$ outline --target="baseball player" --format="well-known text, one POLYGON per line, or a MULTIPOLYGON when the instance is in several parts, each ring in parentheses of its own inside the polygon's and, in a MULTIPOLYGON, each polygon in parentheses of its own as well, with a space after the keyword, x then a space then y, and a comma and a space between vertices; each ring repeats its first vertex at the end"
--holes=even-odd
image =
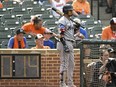
POLYGON ((60 63, 61 61, 60 68, 60 79, 61 79, 60 83, 60 87, 67 87, 65 83, 66 77, 66 73, 67 75, 67 83, 68 87, 76 87, 73 83, 73 78, 74 64, 75 66, 74 61, 74 56, 73 52, 74 53, 73 49, 74 35, 74 29, 72 21, 71 22, 70 18, 73 14, 73 7, 71 5, 67 4, 63 7, 63 11, 64 15, 59 19, 58 29, 60 36, 60 40, 57 44, 57 49, 59 50, 60 58, 60 63))

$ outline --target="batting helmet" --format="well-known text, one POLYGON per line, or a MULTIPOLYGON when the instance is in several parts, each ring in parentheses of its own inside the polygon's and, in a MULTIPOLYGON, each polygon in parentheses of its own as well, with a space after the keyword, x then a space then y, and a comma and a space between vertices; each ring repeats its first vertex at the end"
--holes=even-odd
POLYGON ((69 10, 73 10, 73 8, 70 4, 66 4, 63 8, 63 13, 66 14, 67 14, 69 10))

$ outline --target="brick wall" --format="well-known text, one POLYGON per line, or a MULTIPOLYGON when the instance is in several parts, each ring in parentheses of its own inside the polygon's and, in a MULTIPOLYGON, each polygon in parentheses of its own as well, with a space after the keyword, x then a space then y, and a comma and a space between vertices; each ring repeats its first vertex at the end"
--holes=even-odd
MULTIPOLYGON (((0 82, 0 87, 59 87, 59 68, 60 64, 59 57, 57 50, 40 50, 41 54, 42 54, 41 61, 41 72, 42 70, 41 75, 41 79, 1 79, 0 82)), ((80 71, 80 57, 79 53, 80 54, 78 49, 74 51, 75 59, 75 66, 74 77, 74 81, 75 85, 77 85, 79 87, 80 81, 80 73, 79 75, 80 71)))

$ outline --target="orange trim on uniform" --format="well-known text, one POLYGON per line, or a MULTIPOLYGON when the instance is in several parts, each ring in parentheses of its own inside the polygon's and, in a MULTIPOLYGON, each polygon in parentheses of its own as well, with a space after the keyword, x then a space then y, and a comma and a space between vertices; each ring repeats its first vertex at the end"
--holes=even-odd
MULTIPOLYGON (((14 36, 14 44, 13 48, 19 48, 17 36, 14 36)), ((21 43, 21 48, 25 48, 24 38, 23 40, 22 38, 21 43)))

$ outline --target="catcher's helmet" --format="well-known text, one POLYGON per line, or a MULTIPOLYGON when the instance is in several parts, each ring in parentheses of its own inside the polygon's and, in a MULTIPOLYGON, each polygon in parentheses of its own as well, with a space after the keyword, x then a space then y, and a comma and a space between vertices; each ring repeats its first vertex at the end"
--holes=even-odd
POLYGON ((69 10, 73 10, 73 8, 70 4, 66 4, 63 8, 63 13, 66 14, 67 14, 69 10))

